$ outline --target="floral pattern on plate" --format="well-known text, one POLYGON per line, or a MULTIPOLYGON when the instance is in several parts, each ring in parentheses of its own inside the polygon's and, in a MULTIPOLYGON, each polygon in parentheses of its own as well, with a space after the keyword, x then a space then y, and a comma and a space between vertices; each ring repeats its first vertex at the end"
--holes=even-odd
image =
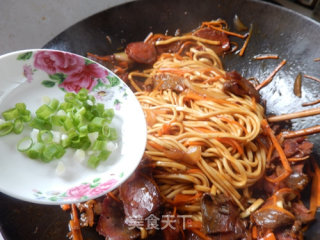
MULTIPOLYGON (((78 92, 81 88, 85 88, 91 91, 91 93, 99 101, 109 101, 115 96, 114 92, 121 93, 124 98, 127 96, 126 89, 121 83, 119 79, 112 73, 100 67, 97 63, 85 58, 75 58, 73 54, 59 51, 41 51, 41 50, 34 53, 30 52, 22 53, 16 59, 22 61, 32 60, 32 63, 26 63, 23 67, 23 74, 26 78, 28 82, 32 82, 34 73, 38 70, 46 72, 49 78, 42 81, 42 85, 49 88, 57 86, 64 91, 73 92, 78 92)), ((118 97, 112 101, 116 110, 120 110, 121 103, 118 97)))

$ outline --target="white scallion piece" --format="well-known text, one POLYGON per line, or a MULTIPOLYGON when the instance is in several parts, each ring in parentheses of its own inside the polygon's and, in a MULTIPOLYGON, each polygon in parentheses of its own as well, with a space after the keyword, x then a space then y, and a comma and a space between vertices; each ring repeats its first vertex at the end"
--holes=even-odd
POLYGON ((59 176, 63 175, 65 173, 66 169, 64 163, 61 161, 59 161, 57 166, 55 170, 55 173, 59 176))
POLYGON ((84 150, 80 149, 77 149, 74 154, 73 157, 73 159, 81 163, 84 162, 85 158, 86 158, 86 154, 84 150))

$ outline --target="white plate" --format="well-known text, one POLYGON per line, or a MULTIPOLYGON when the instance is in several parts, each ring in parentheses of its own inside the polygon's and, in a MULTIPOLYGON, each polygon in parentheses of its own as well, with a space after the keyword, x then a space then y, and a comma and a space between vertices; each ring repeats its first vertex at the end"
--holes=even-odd
POLYGON ((62 101, 65 93, 62 88, 68 91, 78 90, 82 87, 89 89, 89 93, 95 96, 98 102, 104 103, 106 108, 115 108, 115 117, 110 125, 116 128, 118 135, 118 147, 110 156, 107 161, 100 164, 97 169, 92 169, 72 158, 73 150, 68 150, 61 160, 67 168, 61 177, 54 172, 60 160, 56 159, 49 163, 45 163, 27 158, 21 153, 17 151, 17 142, 25 135, 29 135, 28 128, 21 135, 11 134, 0 138, 0 191, 13 197, 26 201, 44 204, 63 204, 83 201, 98 197, 117 187, 131 175, 138 165, 145 149, 146 139, 146 124, 143 112, 138 101, 127 85, 110 71, 104 67, 81 56, 60 51, 36 49, 34 50, 25 50, 7 54, 0 57, 0 113, 14 106, 16 102, 24 102, 29 110, 34 113, 37 108, 43 104, 42 100, 45 95, 62 101))

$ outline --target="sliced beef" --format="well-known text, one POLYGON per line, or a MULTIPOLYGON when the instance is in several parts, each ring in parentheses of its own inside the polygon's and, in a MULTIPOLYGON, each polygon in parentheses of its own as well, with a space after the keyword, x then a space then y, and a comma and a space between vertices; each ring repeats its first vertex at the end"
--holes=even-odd
POLYGON ((301 221, 302 224, 306 224, 314 220, 314 216, 309 209, 306 208, 304 204, 300 201, 299 202, 295 202, 292 204, 292 208, 291 208, 294 215, 296 216, 297 220, 301 221))
POLYGON ((295 217, 287 208, 291 205, 289 204, 296 196, 295 192, 288 188, 283 188, 274 193, 271 197, 266 200, 262 207, 255 212, 251 216, 253 222, 261 228, 266 229, 276 229, 280 227, 285 227, 293 224, 295 217))
POLYGON ((226 77, 227 81, 224 83, 223 90, 226 92, 230 92, 238 96, 241 96, 248 95, 255 98, 256 102, 260 102, 260 95, 256 89, 254 87, 247 79, 243 78, 240 74, 235 71, 231 71, 233 72, 228 72, 226 73, 226 77))
POLYGON ((290 188, 295 190, 302 191, 307 185, 309 181, 309 180, 308 176, 304 173, 303 174, 304 161, 303 163, 297 164, 292 166, 292 172, 284 181, 285 185, 290 188))
POLYGON ((123 202, 125 215, 126 217, 126 222, 130 221, 130 219, 139 218, 144 219, 151 214, 156 212, 160 208, 161 200, 160 193, 157 187, 151 178, 151 177, 144 175, 139 172, 134 174, 131 178, 121 185, 119 189, 120 193, 120 198, 123 202))
POLYGON ((238 208, 224 195, 221 194, 214 197, 209 194, 205 194, 201 201, 201 207, 203 227, 207 234, 212 234, 228 232, 233 232, 235 227, 236 222, 239 212, 238 208))
POLYGON ((220 45, 215 46, 211 46, 216 53, 218 54, 222 54, 222 53, 227 51, 230 50, 230 41, 227 35, 224 33, 220 31, 217 31, 211 28, 205 27, 207 28, 202 28, 194 32, 193 35, 199 37, 214 41, 219 41, 220 43, 220 45))
POLYGON ((283 148, 285 153, 287 157, 303 157, 311 154, 313 146, 313 144, 305 139, 304 137, 296 137, 298 138, 286 139, 284 140, 283 144, 283 148))
POLYGON ((138 63, 145 64, 152 64, 156 61, 157 57, 157 52, 155 47, 152 43, 138 42, 133 42, 128 44, 125 50, 125 52, 131 60, 132 60, 138 63))
POLYGON ((126 240, 135 239, 140 236, 140 232, 135 229, 132 229, 124 223, 124 213, 122 203, 115 200, 107 195, 104 200, 102 204, 102 213, 99 218, 96 229, 99 234, 103 236, 108 240, 126 240))
POLYGON ((239 216, 239 210, 237 206, 232 202, 230 198, 222 194, 215 196, 209 194, 205 194, 201 201, 201 207, 203 227, 204 232, 214 239, 226 239, 231 240, 248 239, 247 231, 245 222, 242 221, 239 216))

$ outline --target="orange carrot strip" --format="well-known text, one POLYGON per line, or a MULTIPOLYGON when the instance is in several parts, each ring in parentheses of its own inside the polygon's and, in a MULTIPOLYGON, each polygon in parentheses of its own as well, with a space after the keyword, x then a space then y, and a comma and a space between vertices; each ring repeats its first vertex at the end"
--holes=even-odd
POLYGON ((193 232, 197 235, 203 240, 210 240, 213 238, 208 237, 202 232, 199 230, 195 228, 190 228, 189 230, 193 232))
POLYGON ((276 238, 273 232, 271 232, 267 234, 262 238, 259 239, 261 240, 276 240, 276 238))
POLYGON ((115 196, 112 192, 108 192, 107 195, 113 199, 118 202, 121 202, 121 200, 115 196))
POLYGON ((110 56, 109 55, 105 56, 101 56, 94 54, 88 52, 87 55, 87 56, 96 58, 96 59, 104 61, 110 61, 110 56))
POLYGON ((69 209, 71 208, 70 204, 64 204, 60 206, 63 211, 71 210, 69 209))
MULTIPOLYGON (((313 159, 312 158, 312 163, 314 170, 314 178, 316 178, 312 181, 316 183, 314 184, 317 186, 312 186, 315 188, 312 188, 312 193, 316 194, 316 199, 315 204, 316 208, 320 207, 320 169, 318 163, 313 159)), ((310 207, 311 209, 311 205, 310 203, 310 207)), ((313 185, 313 183, 311 184, 313 185)))
POLYGON ((216 138, 217 140, 221 142, 229 145, 236 150, 242 155, 244 152, 243 148, 236 140, 229 138, 216 138))
POLYGON ((203 172, 199 169, 189 169, 185 172, 189 174, 196 173, 201 173, 203 172))
POLYGON ((240 48, 239 56, 243 56, 245 49, 246 49, 250 39, 252 35, 253 27, 252 23, 250 26, 249 33, 241 49, 240 48))
POLYGON ((314 76, 308 75, 305 74, 304 77, 307 78, 311 79, 312 80, 320 82, 320 79, 314 76))
POLYGON ((186 227, 189 228, 201 229, 202 227, 202 222, 189 219, 187 221, 186 227))
POLYGON ((253 239, 257 239, 258 235, 257 231, 257 227, 255 226, 253 226, 252 229, 252 237, 253 239))
POLYGON ((309 158, 308 154, 307 156, 301 157, 294 157, 288 158, 289 163, 290 162, 294 162, 301 161, 305 160, 309 158))
POLYGON ((229 31, 222 28, 213 26, 209 23, 208 22, 204 22, 203 25, 211 28, 217 31, 223 32, 227 34, 228 35, 229 35, 241 38, 242 39, 243 39, 247 36, 244 35, 229 31))
POLYGON ((72 213, 72 220, 69 221, 72 237, 73 240, 83 240, 83 238, 81 232, 80 221, 79 221, 77 209, 75 204, 73 204, 71 205, 72 213))
POLYGON ((231 124, 234 124, 238 126, 243 129, 244 133, 248 134, 246 133, 248 133, 246 128, 238 122, 224 117, 218 117, 223 121, 225 121, 231 124))
POLYGON ((270 162, 271 160, 272 154, 274 150, 274 146, 272 145, 271 145, 268 150, 267 157, 267 162, 270 162))
POLYGON ((320 61, 320 58, 315 58, 314 60, 315 62, 320 61))
POLYGON ((254 56, 253 59, 256 60, 272 59, 279 59, 279 56, 276 54, 261 54, 254 56))
POLYGON ((287 158, 280 144, 274 134, 272 130, 265 119, 263 119, 261 124, 264 130, 270 138, 272 142, 272 143, 279 154, 280 159, 283 166, 285 170, 281 175, 276 178, 274 178, 266 177, 267 180, 273 182, 279 182, 281 181, 291 174, 292 170, 289 163, 287 158))
POLYGON ((164 134, 170 134, 170 124, 163 124, 162 126, 158 131, 158 135, 161 136, 164 134))
POLYGON ((194 201, 199 200, 202 195, 201 193, 198 193, 194 195, 178 194, 176 195, 173 201, 173 204, 176 205, 182 204, 196 202, 194 201))
POLYGON ((273 79, 273 78, 280 69, 285 65, 287 61, 286 60, 282 60, 280 64, 276 67, 266 79, 257 86, 256 85, 256 90, 258 91, 262 88, 269 84, 273 79))

